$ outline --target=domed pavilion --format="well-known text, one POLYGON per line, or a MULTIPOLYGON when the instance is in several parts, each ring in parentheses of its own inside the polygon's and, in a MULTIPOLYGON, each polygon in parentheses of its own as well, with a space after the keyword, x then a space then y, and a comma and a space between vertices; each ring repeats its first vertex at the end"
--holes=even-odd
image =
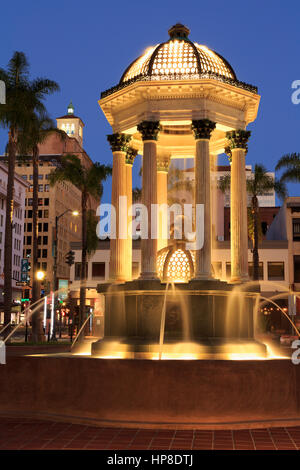
MULTIPOLYGON (((114 132, 108 138, 113 155, 112 202, 118 215, 120 207, 120 196, 127 196, 128 208, 131 204, 132 182, 132 163, 137 152, 143 156, 142 202, 150 214, 151 204, 167 204, 167 177, 170 160, 176 158, 194 158, 195 174, 195 204, 204 204, 204 247, 195 253, 194 279, 212 280, 211 255, 211 223, 210 160, 230 148, 231 164, 231 281, 238 283, 248 279, 246 178, 245 171, 245 155, 250 132, 246 131, 247 125, 256 119, 260 99, 256 87, 239 81, 233 68, 221 55, 205 46, 189 40, 189 29, 181 24, 177 24, 169 29, 169 40, 150 47, 127 67, 117 85, 102 93, 99 104, 114 132)), ((118 232, 127 233, 130 217, 119 221, 117 216, 117 238, 111 241, 110 279, 121 282, 131 280, 132 243, 130 238, 118 238, 118 232)), ((149 237, 141 241, 141 279, 157 279, 157 253, 168 245, 163 219, 159 221, 158 240, 151 238, 151 217, 149 216, 148 227, 149 237)))

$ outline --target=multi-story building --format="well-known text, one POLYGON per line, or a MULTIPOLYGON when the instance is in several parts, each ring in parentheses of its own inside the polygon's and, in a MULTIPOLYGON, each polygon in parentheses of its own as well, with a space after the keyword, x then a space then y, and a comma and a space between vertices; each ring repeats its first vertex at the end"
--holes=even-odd
POLYGON ((280 209, 277 215, 274 219, 267 233, 267 240, 286 241, 288 244, 288 283, 294 291, 300 291, 300 197, 288 197, 280 209))
MULTIPOLYGON (((51 188, 49 181, 49 174, 59 165, 62 155, 73 154, 78 156, 86 167, 92 166, 92 161, 83 148, 83 130, 84 124, 80 118, 74 115, 74 107, 70 104, 66 115, 57 118, 57 127, 65 131, 67 135, 63 140, 56 134, 51 134, 39 147, 39 185, 38 202, 39 206, 38 219, 38 256, 39 268, 44 271, 46 275, 44 285, 47 290, 53 288, 54 249, 55 231, 55 221, 58 216, 57 247, 57 273, 58 283, 60 287, 60 281, 68 281, 70 268, 65 261, 65 257, 70 248, 70 241, 81 241, 81 190, 69 182, 60 182, 51 188), (71 213, 75 210, 80 214, 76 217, 71 213)), ((24 256, 31 261, 32 247, 32 187, 33 172, 31 156, 17 160, 16 171, 23 181, 28 183, 25 199, 24 244, 24 256)), ((91 209, 95 210, 100 202, 91 199, 91 209)))
MULTIPOLYGON (((22 294, 22 287, 17 285, 21 280, 21 266, 23 255, 24 222, 25 210, 25 195, 28 185, 24 180, 17 175, 15 175, 14 186, 14 200, 13 223, 12 227, 13 231, 12 256, 12 287, 13 301, 12 312, 17 312, 20 310, 20 306, 22 294)), ((4 258, 5 236, 6 210, 7 185, 8 171, 7 166, 0 162, 0 309, 1 313, 0 324, 3 320, 3 306, 4 284, 4 258)))

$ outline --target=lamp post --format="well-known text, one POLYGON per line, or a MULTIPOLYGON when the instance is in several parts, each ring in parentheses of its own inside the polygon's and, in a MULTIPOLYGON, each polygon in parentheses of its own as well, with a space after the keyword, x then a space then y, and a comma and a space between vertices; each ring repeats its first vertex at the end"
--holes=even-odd
MULTIPOLYGON (((58 289, 57 274, 57 256, 58 234, 58 223, 59 219, 69 212, 72 212, 72 215, 76 216, 80 215, 78 211, 72 211, 71 209, 67 209, 62 213, 56 216, 55 219, 55 234, 53 243, 54 251, 54 257, 53 278, 53 290, 54 294, 58 289)), ((55 330, 56 328, 56 315, 54 315, 53 331, 51 340, 56 340, 55 330)))

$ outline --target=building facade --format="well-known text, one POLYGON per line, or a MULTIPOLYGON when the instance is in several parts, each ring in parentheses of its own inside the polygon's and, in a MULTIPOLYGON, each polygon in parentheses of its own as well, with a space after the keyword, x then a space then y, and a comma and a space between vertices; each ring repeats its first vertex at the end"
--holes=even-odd
MULTIPOLYGON (((25 208, 25 195, 29 185, 24 180, 15 174, 14 189, 13 233, 12 254, 12 285, 13 303, 12 312, 17 313, 20 309, 22 294, 22 287, 18 285, 21 281, 21 269, 23 254, 24 226, 25 208)), ((4 285, 4 259, 5 237, 6 209, 7 186, 8 170, 6 165, 0 162, 0 304, 1 314, 0 323, 3 322, 3 311, 1 307, 3 307, 4 285)))
MULTIPOLYGON (((38 219, 38 258, 39 268, 45 272, 45 279, 41 286, 45 294, 53 288, 54 248, 56 217, 59 217, 57 231, 57 271, 58 287, 60 281, 69 281, 70 269, 65 260, 66 255, 70 248, 70 241, 81 241, 81 190, 69 182, 59 182, 52 188, 49 183, 49 175, 60 163, 62 156, 68 154, 78 155, 84 166, 88 167, 92 166, 92 161, 83 148, 83 130, 84 124, 81 119, 75 115, 73 105, 69 104, 67 115, 57 118, 57 127, 66 132, 66 136, 63 140, 55 133, 49 135, 45 141, 39 145, 39 185, 38 202, 39 206, 38 219), (79 213, 77 217, 72 214, 73 210, 79 213)), ((32 214, 33 168, 30 156, 18 160, 15 171, 27 187, 24 199, 25 209, 23 229, 24 233, 24 239, 23 256, 31 262, 32 246, 32 214)), ((99 202, 91 197, 91 208, 95 212, 99 202)), ((31 296, 30 281, 28 288, 24 289, 26 296, 31 296)))

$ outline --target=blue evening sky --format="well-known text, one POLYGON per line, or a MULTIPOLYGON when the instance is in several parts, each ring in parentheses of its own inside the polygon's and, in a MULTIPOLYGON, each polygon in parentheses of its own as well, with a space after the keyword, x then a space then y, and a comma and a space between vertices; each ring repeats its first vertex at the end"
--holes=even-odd
MULTIPOLYGON (((191 30, 190 38, 215 50, 225 57, 233 67, 239 80, 258 86, 261 102, 257 120, 248 127, 252 132, 247 159, 248 164, 264 163, 268 170, 274 170, 275 164, 282 154, 300 150, 300 105, 293 105, 291 99, 293 80, 300 80, 300 62, 299 58, 300 32, 299 24, 300 12, 300 0, 253 0, 246 2, 235 0, 193 1, 174 0, 128 1, 65 0, 46 2, 38 0, 16 0, 12 2, 2 2, 0 8, 0 66, 5 67, 15 50, 24 51, 30 61, 32 77, 42 76, 57 80, 62 90, 47 99, 48 110, 53 118, 65 114, 68 103, 72 99, 76 114, 82 118, 86 126, 84 130, 84 147, 93 160, 108 163, 112 161, 111 154, 106 138, 111 129, 97 103, 101 91, 117 84, 125 68, 149 46, 167 40, 169 27, 178 22, 185 23, 191 30)), ((0 131, 0 152, 3 153, 7 139, 5 131, 0 131)), ((110 181, 105 185, 104 202, 110 201, 110 181)), ((134 166, 134 184, 139 184, 138 161, 134 166)), ((297 185, 289 185, 290 195, 300 195, 297 185)))

